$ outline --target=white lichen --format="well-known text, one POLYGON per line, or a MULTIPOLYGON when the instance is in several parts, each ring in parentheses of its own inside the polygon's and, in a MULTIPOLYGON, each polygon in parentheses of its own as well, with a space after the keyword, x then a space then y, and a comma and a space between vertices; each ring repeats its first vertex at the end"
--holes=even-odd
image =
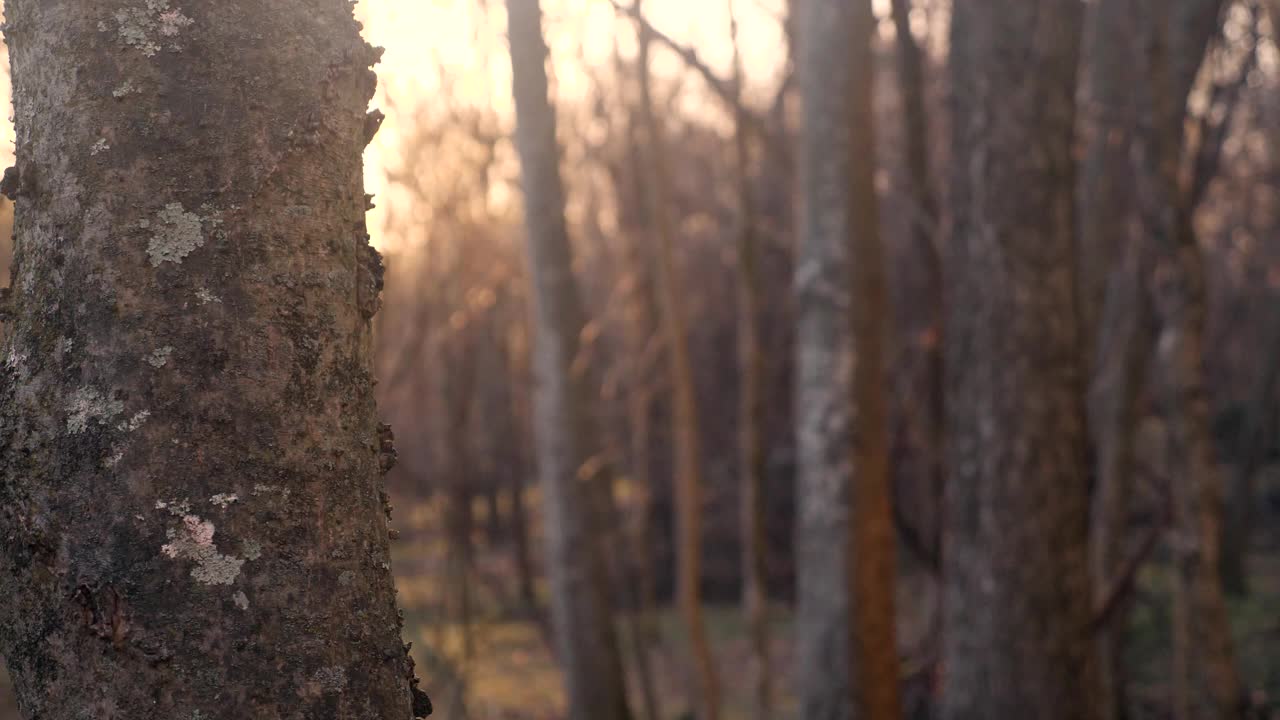
POLYGON ((150 414, 149 410, 142 410, 132 415, 128 420, 117 424, 117 429, 123 432, 131 432, 135 431, 146 421, 150 414))
MULTIPOLYGON (((179 9, 171 7, 169 0, 146 0, 145 5, 129 8, 123 8, 115 12, 113 16, 117 24, 119 40, 124 46, 134 48, 147 57, 152 57, 162 50, 165 39, 169 39, 169 50, 181 50, 180 46, 173 41, 183 29, 194 24, 194 20, 182 13, 179 9)), ((99 30, 106 30, 105 23, 99 23, 99 30)))
POLYGON ((237 494, 231 493, 218 493, 209 498, 209 502, 223 509, 235 502, 239 499, 237 494))
MULTIPOLYGON (((157 229, 150 241, 147 252, 153 267, 158 267, 165 262, 173 262, 178 265, 197 248, 203 246, 202 220, 198 215, 186 211, 180 203, 169 203, 156 216, 157 229)), ((145 229, 150 227, 151 223, 144 222, 139 225, 145 229)))
POLYGON ((253 487, 253 495, 257 496, 265 494, 279 494, 282 498, 287 500, 291 493, 290 489, 274 485, 258 483, 253 487))
POLYGON ((124 454, 123 450, 119 450, 103 460, 101 464, 104 469, 110 469, 122 461, 124 454))
POLYGON ((159 510, 166 510, 172 515, 179 517, 183 517, 191 513, 190 502, 186 499, 179 501, 173 501, 157 500, 155 508, 159 510))
POLYGON ((91 147, 90 152, 91 156, 95 156, 110 149, 110 147, 105 138, 101 138, 91 147))
POLYGON ((137 87, 133 82, 132 79, 126 79, 124 83, 117 87, 112 92, 112 96, 118 99, 139 91, 137 87))
POLYGON ((339 574, 338 582, 343 586, 350 586, 354 581, 355 575, 351 570, 346 570, 339 574))
POLYGON ((66 424, 68 431, 75 434, 84 432, 92 421, 104 423, 124 411, 123 402, 104 395, 94 388, 86 386, 77 390, 68 400, 67 407, 69 414, 66 424))
POLYGON ((242 550, 246 559, 251 561, 259 559, 261 556, 261 545, 256 540, 248 539, 242 542, 242 550))
POLYGON ((150 365, 158 369, 163 367, 168 363, 169 357, 174 350, 174 346, 164 346, 155 349, 150 355, 145 358, 150 365))
POLYGON ((232 598, 234 604, 241 610, 247 610, 249 607, 249 602, 247 597, 243 591, 237 591, 232 598))
POLYGON ((216 531, 213 524, 194 515, 183 515, 181 528, 171 528, 166 532, 170 542, 162 546, 161 551, 166 557, 193 561, 195 565, 190 575, 199 582, 212 585, 231 585, 238 576, 245 560, 232 555, 224 555, 217 550, 213 540, 216 531))
POLYGON ((202 306, 211 302, 222 302, 221 298, 214 294, 205 287, 201 287, 196 292, 196 296, 202 306))
POLYGON ((344 668, 335 666, 333 667, 327 667, 318 669, 313 676, 313 680, 326 692, 342 692, 347 686, 347 676, 344 668))

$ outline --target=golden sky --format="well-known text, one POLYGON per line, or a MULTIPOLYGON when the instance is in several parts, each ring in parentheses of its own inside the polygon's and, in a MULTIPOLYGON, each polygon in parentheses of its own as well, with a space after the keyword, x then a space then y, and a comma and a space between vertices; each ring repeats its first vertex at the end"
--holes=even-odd
MULTIPOLYGON (((377 245, 387 205, 397 200, 388 196, 384 171, 395 162, 401 128, 412 119, 408 115, 420 103, 429 102, 446 72, 461 102, 492 109, 509 130, 512 111, 509 62, 505 36, 504 0, 360 0, 356 14, 364 22, 366 39, 387 51, 377 69, 380 78, 379 95, 373 103, 389 115, 366 155, 366 186, 384 205, 370 213, 369 228, 377 245)), ((590 85, 588 67, 611 65, 614 42, 618 42, 624 55, 630 55, 635 45, 629 24, 619 22, 608 0, 542 0, 546 38, 551 49, 556 99, 563 104, 584 97, 590 85)), ((732 50, 728 34, 727 0, 645 0, 646 13, 657 27, 681 42, 694 46, 709 65, 728 76, 732 50)), ((734 0, 740 23, 750 88, 767 93, 776 84, 785 46, 780 23, 786 0, 734 0)), ((679 60, 661 51, 654 56, 654 73, 670 75, 683 70, 679 60)), ((699 85, 692 82, 688 103, 706 99, 699 85)))

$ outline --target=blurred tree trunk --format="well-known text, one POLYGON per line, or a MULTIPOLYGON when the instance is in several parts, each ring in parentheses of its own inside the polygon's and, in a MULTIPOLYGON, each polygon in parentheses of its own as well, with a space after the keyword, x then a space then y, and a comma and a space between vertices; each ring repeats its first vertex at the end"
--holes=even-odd
POLYGON ((734 144, 738 186, 738 314, 737 321, 740 382, 739 390, 740 534, 742 549, 742 602, 752 655, 751 679, 753 716, 759 720, 769 720, 773 711, 769 649, 768 604, 764 499, 765 486, 764 389, 764 354, 760 337, 761 279, 760 254, 753 180, 752 147, 744 95, 744 76, 739 26, 733 0, 727 0, 733 55, 733 86, 735 115, 734 144))
MULTIPOLYGON (((1081 116, 1086 146, 1080 189, 1079 299, 1083 370, 1089 383, 1088 403, 1090 436, 1095 478, 1091 515, 1090 540, 1095 606, 1104 603, 1131 551, 1129 524, 1139 407, 1154 343, 1153 317, 1145 282, 1149 254, 1132 232, 1134 220, 1129 151, 1135 118, 1130 100, 1135 76, 1132 39, 1137 8, 1131 0, 1100 0, 1090 8, 1084 69, 1087 92, 1081 116)), ((1127 716, 1124 652, 1131 585, 1126 583, 1116 609, 1096 631, 1100 689, 1099 706, 1105 720, 1121 720, 1127 716)))
POLYGON ((944 282, 939 249, 935 235, 939 222, 937 202, 931 174, 928 119, 923 56, 910 27, 911 0, 892 0, 891 12, 894 25, 897 77, 902 106, 902 133, 914 216, 911 235, 926 279, 929 326, 920 346, 924 353, 925 377, 918 394, 926 399, 921 412, 921 437, 925 459, 924 491, 911 496, 925 504, 913 510, 912 515, 917 518, 914 530, 924 555, 920 560, 936 570, 940 562, 941 506, 944 485, 945 411, 945 365, 942 345, 944 314, 944 282))
POLYGON ((1210 411, 1203 366, 1206 289, 1204 259, 1195 234, 1192 204, 1181 180, 1187 100, 1208 46, 1217 29, 1223 0, 1180 0, 1171 7, 1151 6, 1150 17, 1163 19, 1144 32, 1145 82, 1138 84, 1145 94, 1145 124, 1139 146, 1144 164, 1142 174, 1143 206, 1158 256, 1151 283, 1159 331, 1157 363, 1169 432, 1172 510, 1170 541, 1176 572, 1173 617, 1173 713, 1176 720, 1235 718, 1241 713, 1241 687, 1235 668, 1227 609, 1219 572, 1223 490, 1210 432, 1210 411))
POLYGON ((896 536, 894 531, 889 465, 886 356, 886 324, 891 316, 886 290, 886 263, 881 241, 878 199, 875 185, 877 137, 875 125, 875 72, 873 44, 877 26, 871 0, 852 0, 848 20, 835 23, 834 32, 812 31, 811 37, 824 46, 839 47, 842 31, 851 56, 844 65, 849 73, 846 105, 849 147, 846 152, 850 214, 846 230, 852 252, 852 316, 855 351, 854 374, 855 445, 849 561, 851 569, 852 620, 851 639, 855 715, 868 720, 899 720, 901 709, 895 602, 896 572, 896 536))
POLYGON ((1083 6, 1076 0, 956 0, 951 35, 951 68, 953 87, 953 245, 948 252, 950 311, 947 319, 948 417, 951 475, 947 481, 944 568, 945 623, 942 716, 948 720, 1017 717, 1072 720, 1101 716, 1093 643, 1089 635, 1093 601, 1088 561, 1088 474, 1076 296, 1073 153, 1076 79, 1083 6))
POLYGON ((1148 263, 1143 249, 1128 241, 1127 256, 1113 272, 1103 307, 1099 337, 1099 357, 1090 389, 1090 425, 1096 457, 1096 483, 1092 501, 1091 556, 1096 608, 1109 601, 1118 604, 1096 633, 1101 693, 1099 700, 1106 720, 1120 720, 1128 716, 1126 698, 1125 641, 1133 585, 1121 576, 1134 549, 1129 524, 1135 476, 1139 400, 1146 385, 1154 338, 1154 319, 1145 280, 1148 263), (1123 596, 1113 600, 1108 595, 1119 586, 1123 596))
MULTIPOLYGON (((665 133, 653 102, 649 65, 652 31, 643 21, 637 20, 640 39, 637 66, 641 113, 647 142, 645 172, 647 212, 656 236, 655 276, 659 303, 661 331, 665 339, 672 392, 674 427, 677 583, 678 602, 683 615, 693 660, 697 689, 695 703, 699 720, 718 720, 720 712, 720 688, 715 662, 706 632, 701 599, 703 472, 702 443, 692 364, 682 303, 685 296, 678 276, 673 245, 675 232, 667 196, 670 180, 667 165, 665 133)), ((633 5, 634 16, 641 18, 641 8, 638 0, 633 5)))
POLYGON ((525 501, 526 478, 534 474, 530 439, 533 434, 530 417, 529 398, 533 382, 529 364, 529 340, 524 329, 525 323, 514 320, 506 339, 505 348, 508 364, 508 376, 511 386, 510 398, 511 402, 510 415, 512 421, 514 444, 512 448, 513 465, 508 487, 511 503, 512 550, 518 577, 519 594, 526 611, 535 615, 539 612, 533 565, 529 544, 528 512, 525 501))
POLYGON ((17 119, 18 216, 13 319, 4 332, 0 389, 0 640, 25 717, 63 720, 93 717, 161 718, 338 717, 365 720, 427 715, 401 635, 390 568, 388 507, 381 479, 395 451, 377 419, 372 386, 370 321, 380 302, 382 262, 367 240, 360 154, 381 116, 366 116, 378 54, 362 42, 348 2, 144 3, 11 0, 5 6, 17 119))
POLYGON ((874 21, 869 1, 814 0, 801 5, 799 73, 803 123, 801 148, 803 223, 795 284, 798 295, 797 434, 799 468, 797 550, 797 673, 802 717, 819 720, 861 717, 886 720, 900 716, 898 664, 894 622, 894 538, 889 496, 883 366, 883 320, 887 313, 874 174, 876 164, 872 101, 873 65, 871 43, 874 21), (855 406, 859 417, 856 433, 852 424, 855 406))
POLYGON ((570 720, 624 720, 630 717, 618 644, 609 606, 606 569, 600 553, 600 500, 606 467, 597 457, 600 447, 594 433, 590 390, 579 355, 585 316, 572 271, 571 250, 565 218, 565 197, 560 173, 555 114, 548 96, 547 49, 542 36, 540 7, 537 0, 507 0, 514 92, 518 123, 516 141, 521 167, 536 322, 533 354, 535 371, 534 422, 543 492, 552 614, 566 681, 570 720))
POLYGON ((629 276, 626 321, 629 384, 627 401, 630 471, 636 502, 629 539, 633 546, 631 570, 634 582, 631 586, 634 618, 633 645, 647 720, 660 720, 664 717, 661 700, 654 684, 650 653, 661 641, 656 615, 657 605, 653 558, 652 512, 655 487, 651 466, 652 434, 656 387, 655 364, 661 349, 661 338, 657 330, 658 309, 653 284, 652 255, 644 242, 652 228, 647 227, 647 184, 643 179, 644 154, 641 145, 638 113, 634 112, 636 99, 628 91, 635 87, 625 80, 634 77, 622 60, 615 41, 613 61, 618 82, 623 85, 627 108, 625 123, 626 150, 623 163, 613 166, 612 177, 620 208, 631 209, 626 256, 629 276))

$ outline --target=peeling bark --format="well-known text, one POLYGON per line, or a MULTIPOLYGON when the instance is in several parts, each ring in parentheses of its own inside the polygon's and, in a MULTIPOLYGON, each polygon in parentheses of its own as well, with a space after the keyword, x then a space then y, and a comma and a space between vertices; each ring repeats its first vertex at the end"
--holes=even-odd
POLYGON ((370 321, 378 306, 383 268, 365 233, 361 152, 370 137, 366 108, 377 81, 368 68, 379 56, 360 39, 349 3, 340 0, 200 3, 177 0, 9 0, 5 7, 15 89, 17 230, 12 323, 5 328, 0 384, 0 641, 24 715, 52 720, 85 718, 409 718, 430 712, 401 638, 389 562, 387 501, 380 478, 392 461, 391 435, 378 422, 372 393, 370 321))

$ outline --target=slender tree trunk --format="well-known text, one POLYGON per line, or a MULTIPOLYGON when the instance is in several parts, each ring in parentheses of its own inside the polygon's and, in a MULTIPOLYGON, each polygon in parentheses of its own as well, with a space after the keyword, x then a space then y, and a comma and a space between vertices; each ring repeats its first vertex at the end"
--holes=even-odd
POLYGON ((752 709, 756 720, 770 720, 773 708, 769 651, 768 606, 764 503, 765 477, 764 402, 764 354, 760 338, 761 281, 760 255, 752 170, 752 152, 743 94, 744 75, 738 23, 733 0, 727 0, 733 46, 735 118, 734 139, 738 178, 739 225, 738 230, 738 355, 740 378, 739 394, 740 532, 742 551, 742 602, 752 655, 752 709))
POLYGON ((869 720, 900 720, 901 707, 895 612, 896 549, 891 496, 885 358, 887 352, 885 323, 891 314, 887 297, 885 260, 881 240, 878 200, 875 185, 877 135, 875 126, 873 41, 876 25, 871 0, 853 0, 849 22, 836 25, 847 30, 852 53, 849 82, 849 123, 850 221, 848 232, 852 247, 853 327, 856 360, 854 373, 855 445, 850 544, 849 548, 853 624, 851 639, 855 708, 857 717, 869 720))
POLYGON ((921 424, 926 473, 924 478, 925 492, 917 494, 927 504, 912 513, 920 519, 917 530, 927 554, 924 562, 936 566, 940 559, 941 505, 944 482, 945 414, 945 368, 942 343, 944 314, 944 285, 941 256, 934 234, 938 224, 938 211, 930 167, 928 115, 925 99, 925 80, 922 54, 912 32, 910 20, 911 0, 892 0, 891 11, 896 33, 897 80, 901 96, 904 145, 910 184, 909 191, 918 216, 912 226, 912 237, 927 283, 928 293, 929 328, 923 349, 925 353, 925 380, 919 392, 925 399, 921 424))
POLYGON ((555 115, 548 97, 547 50, 541 31, 541 13, 538 0, 507 0, 515 101, 518 123, 516 142, 521 164, 536 322, 534 353, 536 379, 534 403, 535 428, 543 490, 552 611, 567 688, 570 720, 625 720, 630 718, 616 634, 608 605, 607 572, 599 552, 598 503, 604 468, 596 459, 600 446, 594 434, 588 383, 578 360, 585 315, 572 272, 571 250, 564 216, 565 200, 560 174, 555 115))
POLYGON ((901 716, 894 610, 894 539, 889 496, 883 366, 883 322, 886 306, 874 172, 876 166, 873 117, 871 36, 875 25, 869 1, 814 0, 801 5, 799 73, 803 101, 802 188, 804 215, 796 281, 799 313, 797 407, 799 462, 797 669, 802 717, 814 719, 861 717, 886 720, 901 716), (852 420, 855 404, 859 419, 855 433, 852 420))
POLYGON ((703 469, 702 447, 693 371, 682 304, 684 295, 678 275, 674 255, 674 230, 666 195, 669 184, 664 131, 653 102, 649 69, 650 30, 638 22, 641 37, 638 64, 641 114, 646 131, 647 153, 648 214, 656 231, 656 251, 655 264, 661 329, 665 339, 673 394, 677 570, 677 595, 689 640, 696 686, 695 704, 699 720, 718 720, 720 712, 720 688, 715 662, 706 633, 701 600, 703 469))
MULTIPOLYGON (((1145 280, 1148 265, 1141 249, 1130 244, 1129 254, 1114 271, 1102 313, 1097 367, 1090 391, 1091 429, 1096 456, 1096 484, 1092 501, 1091 557, 1096 607, 1105 601, 1133 549, 1130 542, 1129 520, 1135 476, 1135 457, 1140 397, 1146 385, 1146 374, 1154 349, 1154 319, 1145 280)), ((1125 641, 1131 592, 1126 590, 1117 610, 1096 632, 1099 672, 1101 710, 1106 720, 1121 720, 1128 716, 1126 696, 1125 641)))
POLYGON ((951 475, 947 482, 944 572, 943 717, 949 720, 1016 717, 1080 720, 1100 717, 1095 657, 1089 633, 1093 601, 1088 562, 1088 474, 1076 303, 1073 147, 1076 81, 1082 6, 1077 0, 956 0, 951 38, 953 97, 953 244, 948 254, 951 299, 947 325, 948 409, 951 475))
POLYGON ((1218 474, 1210 430, 1210 408, 1204 381, 1204 327, 1206 311, 1206 282, 1203 256, 1194 233, 1192 205, 1180 182, 1187 98, 1217 24, 1223 0, 1181 0, 1170 7, 1152 8, 1154 17, 1164 18, 1145 33, 1143 94, 1145 122, 1141 139, 1143 208, 1155 240, 1157 259, 1151 282, 1159 333, 1157 363, 1169 432, 1172 510, 1170 544, 1176 568, 1173 619, 1173 713, 1176 720, 1236 718, 1241 711, 1241 687, 1235 666, 1227 609, 1219 571, 1223 480, 1218 474))
MULTIPOLYGON (((1089 11, 1088 49, 1084 71, 1089 93, 1080 114, 1087 143, 1080 186, 1080 242, 1078 248, 1082 361, 1089 383, 1090 436, 1095 478, 1091 517, 1091 559, 1096 605, 1110 589, 1131 550, 1128 541, 1139 402, 1154 346, 1153 318, 1145 280, 1147 253, 1133 233, 1133 196, 1127 183, 1134 116, 1130 101, 1135 76, 1132 37, 1136 8, 1131 0, 1099 0, 1089 11)), ((1096 632, 1100 690, 1099 706, 1105 720, 1121 720, 1127 717, 1124 656, 1129 600, 1127 591, 1109 620, 1096 632)))
POLYGON ((378 720, 429 713, 400 634, 390 568, 387 507, 380 476, 391 463, 390 437, 381 436, 372 392, 370 322, 379 302, 381 263, 366 236, 360 154, 377 121, 364 115, 376 81, 368 68, 378 57, 361 39, 348 2, 239 0, 224 3, 9 0, 5 8, 16 100, 18 222, 12 323, 5 330, 0 388, 0 642, 25 717, 65 720, 99 716, 135 719, 333 717, 378 720))
POLYGON ((513 329, 507 338, 508 377, 512 388, 510 392, 513 446, 512 451, 513 465, 508 487, 511 503, 511 526, 513 559, 517 570, 519 594, 525 610, 532 615, 540 614, 535 585, 535 576, 529 543, 528 513, 525 501, 526 480, 533 472, 531 457, 530 438, 532 431, 530 420, 529 396, 532 379, 529 366, 529 347, 526 333, 513 329))

